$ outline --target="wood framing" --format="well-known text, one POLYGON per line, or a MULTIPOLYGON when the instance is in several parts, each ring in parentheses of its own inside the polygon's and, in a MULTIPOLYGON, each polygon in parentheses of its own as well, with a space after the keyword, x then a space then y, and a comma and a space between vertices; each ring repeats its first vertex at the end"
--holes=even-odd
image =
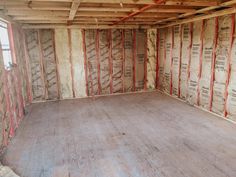
POLYGON ((215 30, 214 43, 213 54, 212 58, 211 73, 210 88, 210 98, 209 102, 210 100, 209 110, 212 111, 212 107, 213 95, 213 90, 215 75, 214 73, 215 69, 216 52, 217 45, 218 31, 218 17, 216 17, 215 20, 215 30))
POLYGON ((136 1, 132 0, 110 0, 112 1, 104 0, 34 0, 30 1, 26 0, 15 0, 7 1, 5 0, 0 2, 0 17, 9 21, 13 21, 18 23, 22 23, 25 28, 52 28, 56 27, 71 28, 95 28, 99 26, 99 28, 138 28, 146 26, 147 28, 151 26, 154 27, 165 27, 168 25, 173 25, 191 22, 217 16, 233 13, 235 12, 234 4, 236 4, 236 0, 218 1, 220 0, 193 0, 189 1, 183 0, 140 0, 136 1), (196 17, 192 18, 195 14, 196 17))
POLYGON ((78 8, 80 4, 80 0, 73 0, 72 3, 70 11, 69 18, 70 22, 72 20, 74 20, 74 18, 78 9, 78 8))
POLYGON ((230 47, 228 55, 227 66, 227 75, 225 87, 225 93, 224 97, 225 101, 224 108, 224 115, 226 118, 228 113, 227 110, 227 106, 228 92, 228 88, 230 79, 231 71, 231 62, 232 58, 231 57, 232 47, 234 39, 235 29, 235 14, 234 14, 231 16, 232 20, 232 27, 230 37, 230 47))

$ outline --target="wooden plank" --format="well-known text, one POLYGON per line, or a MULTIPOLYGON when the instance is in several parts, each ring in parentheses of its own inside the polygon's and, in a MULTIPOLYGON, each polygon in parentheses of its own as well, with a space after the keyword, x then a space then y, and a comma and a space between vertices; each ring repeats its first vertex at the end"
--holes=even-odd
POLYGON ((219 30, 218 29, 219 24, 218 23, 218 17, 216 17, 215 20, 216 25, 215 26, 215 31, 214 42, 213 55, 212 60, 211 71, 211 75, 210 90, 210 98, 209 102, 210 100, 209 110, 212 111, 212 107, 213 95, 213 88, 215 77, 214 70, 215 72, 215 68, 216 52, 217 43, 218 33, 219 30))
POLYGON ((74 20, 74 18, 78 9, 78 8, 80 4, 80 1, 82 0, 73 0, 72 3, 69 16, 69 20, 74 20))
MULTIPOLYGON (((235 4, 236 2, 236 0, 230 0, 232 1, 227 1, 220 4, 215 4, 217 5, 207 7, 202 9, 196 10, 195 12, 191 12, 179 15, 177 17, 169 18, 162 20, 156 22, 155 24, 161 23, 169 21, 171 21, 186 17, 207 12, 218 8, 227 7, 235 4)), ((208 16, 207 14, 200 19, 197 18, 199 17, 188 19, 186 19, 179 22, 175 22, 171 24, 168 24, 168 26, 174 24, 174 25, 186 23, 196 21, 197 19, 200 20, 206 19, 207 16, 208 19, 208 16), (202 18, 204 17, 205 17, 206 18, 202 18), (192 21, 189 21, 190 20, 192 21), (189 22, 186 22, 187 21, 189 22)), ((227 9, 226 10, 222 10, 223 13, 225 13, 226 13, 227 9)), ((215 14, 215 15, 219 13, 219 12, 212 13, 215 14)), ((213 15, 211 14, 209 15, 209 16, 213 15)), ((222 14, 224 15, 226 14, 224 14, 222 14)), ((210 18, 211 18, 210 16, 209 19, 210 18)))
POLYGON ((231 72, 231 63, 232 59, 231 56, 234 39, 235 31, 235 14, 234 14, 231 16, 232 20, 232 27, 230 37, 230 47, 228 55, 227 64, 227 77, 226 81, 225 96, 224 95, 225 100, 224 111, 224 115, 226 118, 228 114, 227 109, 227 105, 228 93, 228 89, 230 80, 231 72))
POLYGON ((101 97, 94 101, 90 99, 70 100, 40 104, 34 104, 29 112, 34 112, 34 114, 30 114, 24 122, 24 127, 19 129, 17 135, 12 141, 3 157, 4 160, 21 175, 28 177, 38 177, 43 174, 44 177, 52 177, 53 172, 61 171, 54 175, 66 175, 62 177, 74 176, 82 174, 82 177, 91 177, 96 176, 99 172, 99 177, 114 177, 120 174, 124 176, 141 177, 163 177, 168 175, 170 177, 181 177, 185 176, 198 177, 235 177, 235 169, 236 159, 231 157, 235 155, 236 144, 235 137, 236 132, 235 125, 206 112, 202 111, 159 93, 145 93, 141 94, 134 94, 106 97, 101 97), (36 140, 43 140, 44 140, 36 145, 36 140), (78 168, 77 164, 82 164, 82 168, 78 168))

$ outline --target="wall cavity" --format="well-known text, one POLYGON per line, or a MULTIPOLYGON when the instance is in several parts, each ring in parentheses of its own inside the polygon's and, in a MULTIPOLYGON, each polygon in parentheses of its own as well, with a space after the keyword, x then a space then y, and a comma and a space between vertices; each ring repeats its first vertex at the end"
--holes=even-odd
POLYGON ((146 87, 146 81, 147 71, 146 67, 147 55, 147 30, 130 30, 112 29, 110 30, 84 30, 85 60, 86 68, 87 72, 88 94, 89 96, 107 94, 122 93, 126 92, 144 90, 146 87))
POLYGON ((235 77, 236 73, 235 66, 236 68, 235 53, 236 43, 234 38, 235 30, 235 15, 226 15, 221 17, 198 21, 190 23, 158 30, 158 88, 163 91, 174 96, 177 96, 192 105, 200 106, 205 109, 230 118, 231 119, 236 120, 236 79, 235 77))
POLYGON ((147 32, 147 40, 148 38, 147 45, 147 79, 147 88, 152 90, 156 88, 157 81, 156 80, 157 61, 157 30, 155 29, 148 29, 147 32))
POLYGON ((4 147, 9 143, 9 139, 15 135, 15 130, 19 125, 25 114, 25 107, 31 100, 31 92, 27 70, 28 72, 27 56, 25 52, 22 48, 24 45, 24 37, 22 29, 16 25, 9 25, 9 34, 11 47, 13 64, 9 70, 6 70, 4 66, 1 45, 0 43, 0 151, 4 147))
POLYGON ((84 30, 80 29, 45 29, 41 30, 32 29, 25 30, 26 42, 26 50, 29 60, 28 68, 29 67, 30 82, 33 101, 64 99, 76 98, 89 96, 120 93, 135 91, 140 91, 148 89, 155 89, 156 85, 156 69, 157 65, 156 48, 156 30, 154 29, 148 31, 141 29, 111 29, 107 30, 103 29, 88 29, 84 30))

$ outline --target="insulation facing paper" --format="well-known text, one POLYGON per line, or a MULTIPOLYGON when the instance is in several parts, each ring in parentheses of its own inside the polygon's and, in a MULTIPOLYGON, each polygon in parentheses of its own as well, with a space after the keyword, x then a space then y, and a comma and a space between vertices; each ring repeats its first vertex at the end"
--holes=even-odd
POLYGON ((215 68, 215 77, 213 88, 213 90, 212 111, 214 112, 222 115, 224 112, 225 99, 226 83, 228 75, 227 68, 228 68, 228 64, 230 48, 231 35, 232 27, 232 16, 230 15, 226 15, 228 16, 223 16, 218 19, 219 20, 218 35, 216 51, 215 68))

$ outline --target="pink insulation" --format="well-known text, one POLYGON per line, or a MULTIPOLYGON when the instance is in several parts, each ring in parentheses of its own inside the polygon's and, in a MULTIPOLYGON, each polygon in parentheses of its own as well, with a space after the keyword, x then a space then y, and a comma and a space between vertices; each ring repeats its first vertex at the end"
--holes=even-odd
POLYGON ((30 102, 30 89, 28 76, 27 71, 27 59, 24 48, 24 37, 22 29, 16 25, 9 25, 9 33, 13 62, 12 66, 8 71, 4 67, 2 51, 0 46, 0 128, 0 142, 1 140, 0 147, 1 149, 8 144, 9 138, 15 136, 15 131, 18 126, 23 118, 25 112, 24 109, 26 105, 30 102))
POLYGON ((233 26, 232 21, 232 17, 230 14, 229 16, 225 16, 219 17, 219 21, 218 34, 216 52, 215 64, 214 77, 213 94, 212 107, 212 111, 222 115, 224 114, 226 97, 226 88, 228 76, 229 58, 231 47, 232 34, 233 26))
POLYGON ((112 92, 115 93, 122 93, 123 91, 123 60, 124 62, 123 55, 123 30, 117 29, 112 29, 112 42, 111 40, 112 52, 111 56, 112 62, 112 92))
POLYGON ((161 90, 165 89, 164 88, 163 86, 164 78, 164 70, 165 54, 165 42, 166 30, 164 29, 160 29, 158 35, 158 68, 157 73, 158 71, 157 88, 161 90))
POLYGON ((182 99, 186 99, 188 91, 187 92, 188 87, 189 69, 190 57, 192 34, 192 24, 183 24, 182 27, 182 32, 181 30, 182 35, 182 39, 181 60, 180 78, 180 98, 182 99))
POLYGON ((111 82, 110 81, 110 60, 111 62, 110 54, 110 50, 111 40, 110 42, 111 35, 111 31, 105 30, 99 30, 99 46, 100 70, 101 91, 101 94, 107 94, 111 93, 110 86, 111 82))
POLYGON ((147 42, 147 30, 129 30, 113 29, 111 30, 84 30, 85 55, 85 63, 87 70, 87 75, 86 79, 88 84, 88 92, 90 96, 95 95, 108 94, 128 92, 136 90, 145 90, 146 72, 147 42))
POLYGON ((148 29, 147 32, 147 51, 147 88, 151 90, 155 88, 157 83, 156 84, 156 79, 157 61, 157 30, 155 29, 148 29))
POLYGON ((162 90, 169 94, 172 88, 172 95, 177 96, 192 105, 200 106, 204 109, 211 111, 220 115, 228 117, 232 120, 236 120, 236 69, 236 61, 235 59, 236 43, 234 39, 235 31, 235 15, 233 14, 194 22, 158 30, 158 89, 162 90), (172 53, 172 61, 170 56, 172 53))
POLYGON ((202 62, 202 72, 201 77, 199 83, 199 93, 200 91, 199 100, 199 105, 205 109, 210 110, 211 106, 211 100, 213 80, 212 70, 214 70, 215 50, 216 45, 217 29, 218 19, 216 18, 212 18, 214 19, 205 20, 204 22, 203 35, 203 43, 202 62), (215 27, 214 29, 211 27, 215 27))
POLYGON ((124 91, 127 92, 131 92, 134 88, 134 84, 133 80, 134 74, 134 64, 133 60, 134 60, 133 56, 134 46, 133 40, 134 36, 133 30, 124 30, 124 91))
POLYGON ((192 40, 191 53, 190 57, 189 70, 188 86, 187 101, 191 104, 193 104, 198 105, 199 87, 199 80, 201 72, 202 48, 202 35, 203 25, 203 21, 198 21, 193 23, 192 36, 192 40))
POLYGON ((43 68, 41 58, 41 53, 39 45, 39 39, 38 30, 27 30, 25 34, 26 40, 27 51, 28 53, 30 64, 31 79, 32 87, 32 91, 33 99, 36 100, 41 100, 45 98, 45 88, 44 77, 42 72, 43 68))
POLYGON ((173 41, 172 58, 172 91, 172 95, 177 96, 179 96, 179 80, 180 73, 181 55, 181 34, 182 36, 181 29, 181 25, 178 25, 173 27, 173 41))
POLYGON ((172 92, 171 84, 172 76, 172 49, 173 41, 172 39, 173 31, 172 27, 168 28, 167 29, 167 33, 165 38, 164 51, 165 51, 164 58, 164 76, 163 83, 164 91, 167 93, 171 94, 172 92))
MULTIPOLYGON (((225 111, 225 115, 229 117, 235 121, 236 121, 236 42, 235 38, 233 38, 231 52, 229 60, 229 72, 228 76, 229 82, 227 90, 226 101, 225 111)), ((234 36, 235 34, 235 18, 234 16, 232 18, 233 28, 234 36)))

